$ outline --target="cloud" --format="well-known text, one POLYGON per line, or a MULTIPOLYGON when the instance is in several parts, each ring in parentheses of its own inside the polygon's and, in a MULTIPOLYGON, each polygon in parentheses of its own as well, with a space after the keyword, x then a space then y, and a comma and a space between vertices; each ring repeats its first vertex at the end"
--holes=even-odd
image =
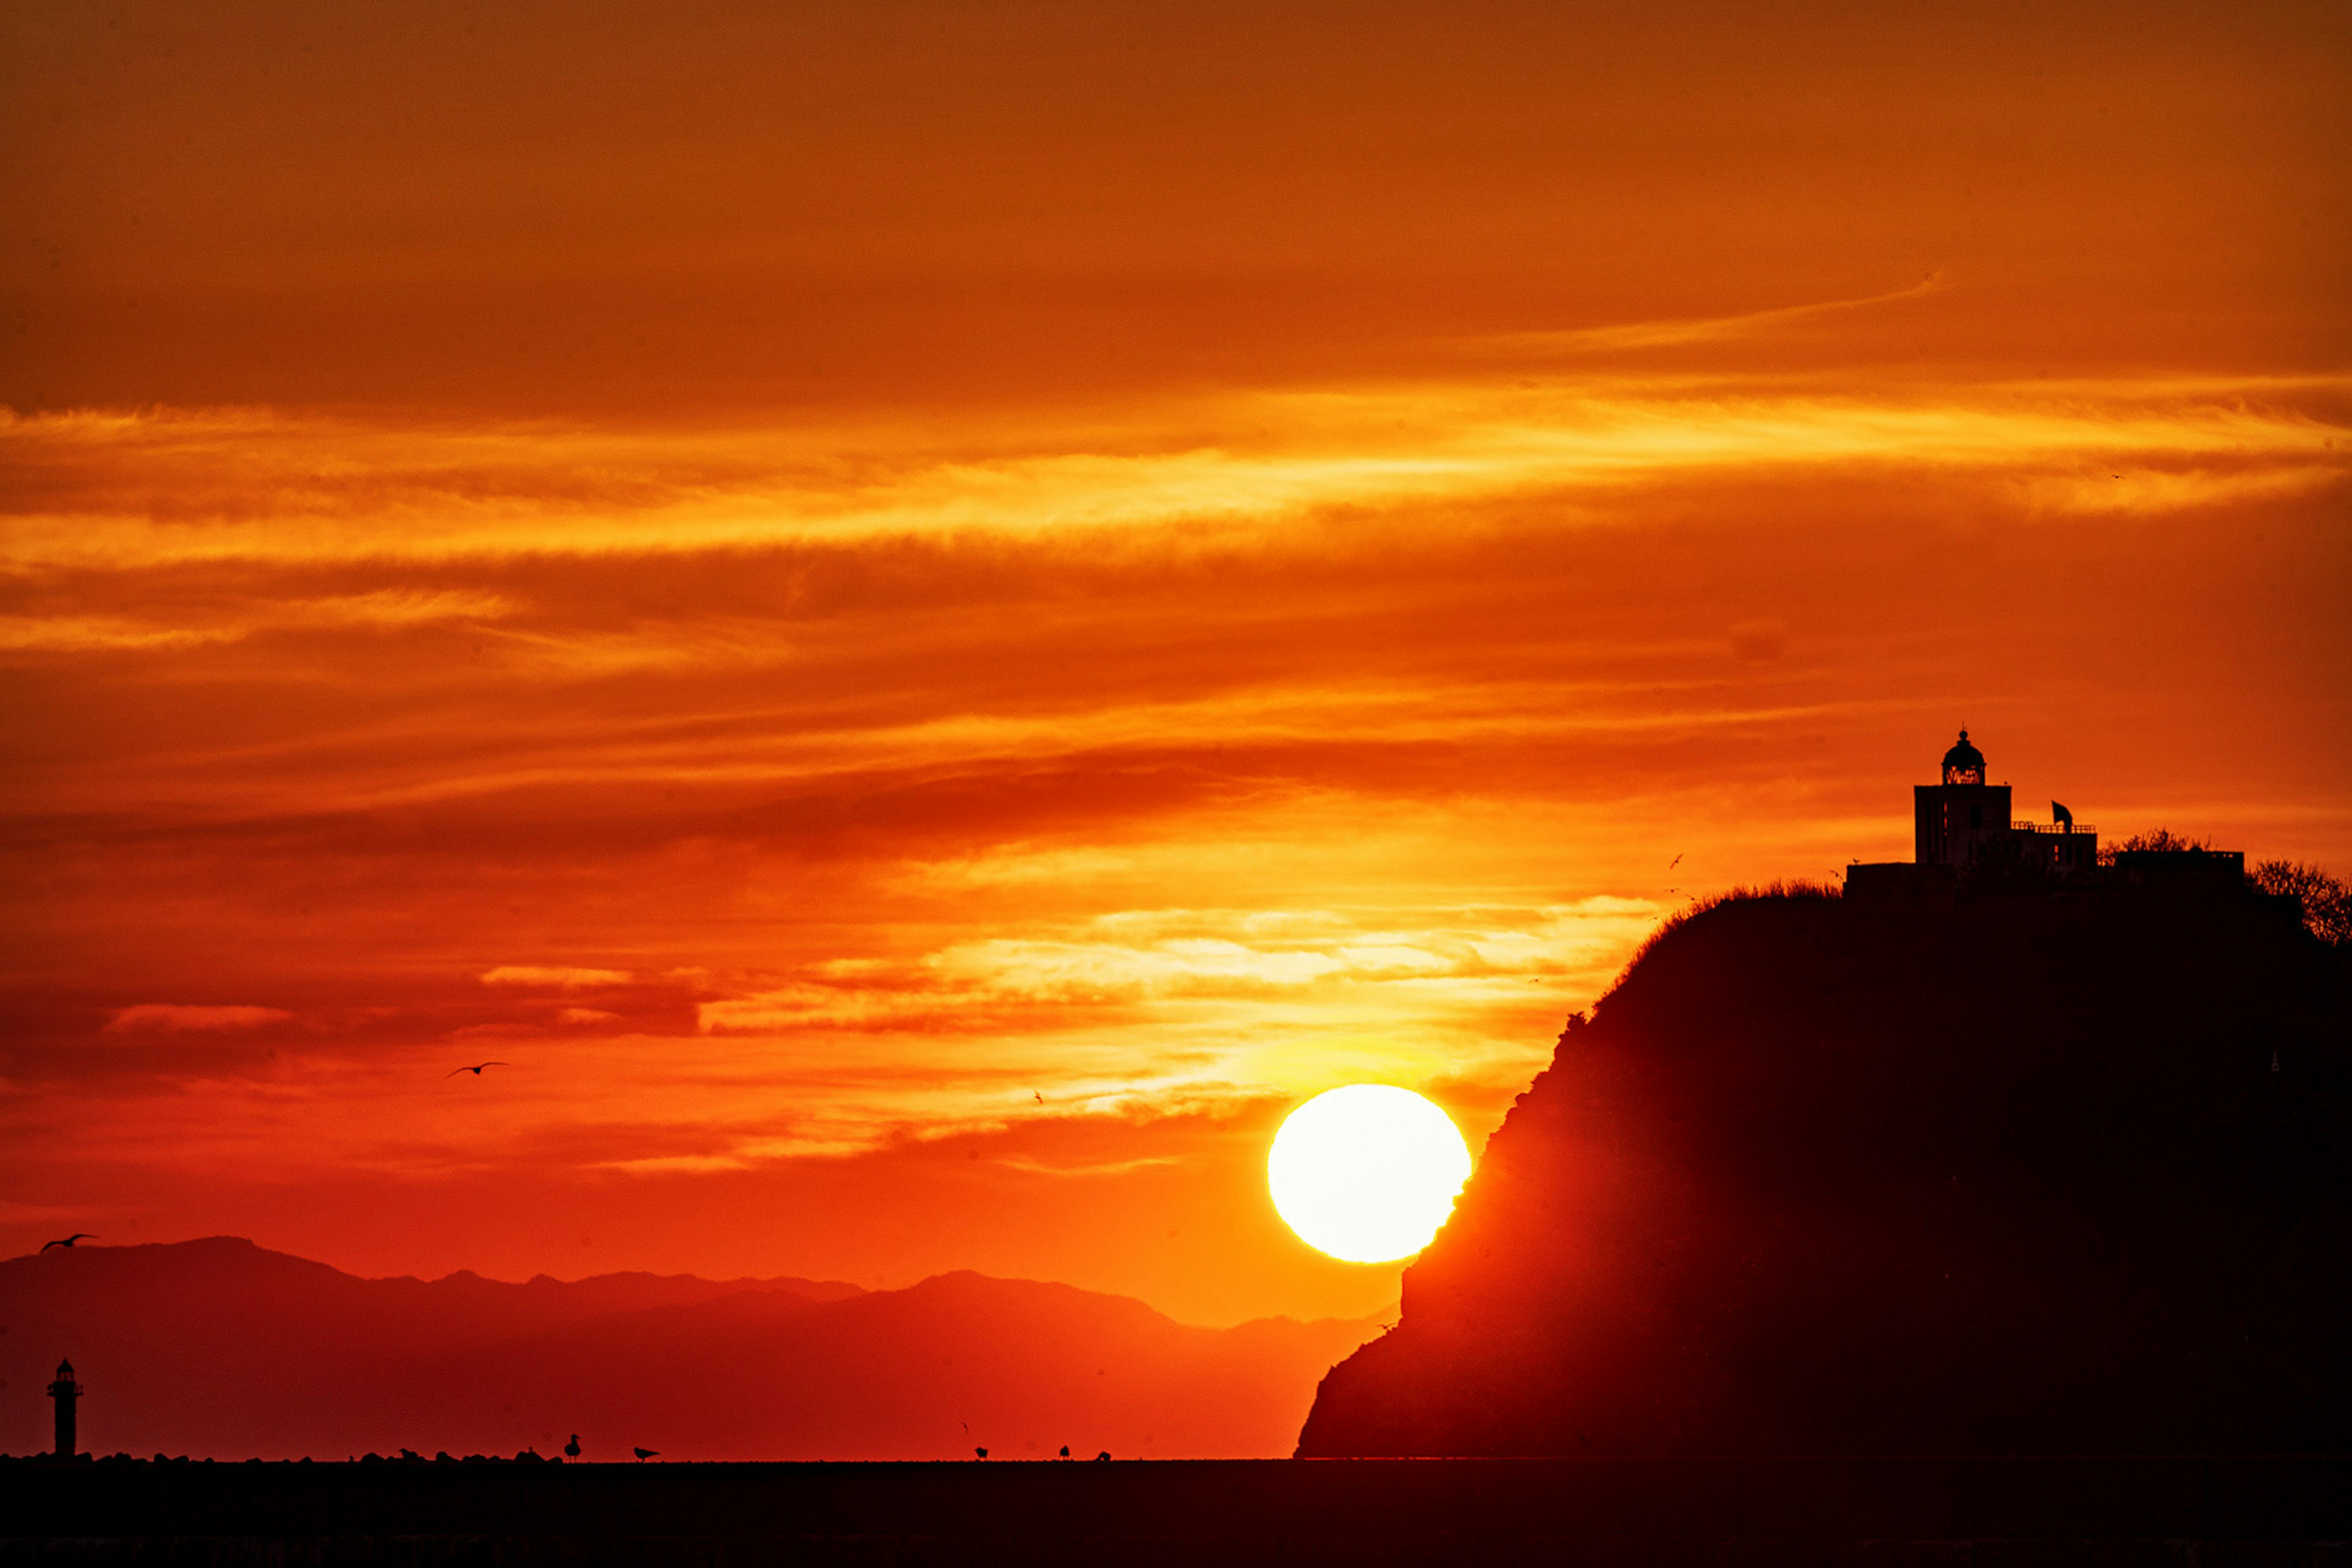
POLYGON ((181 647, 236 640, 244 634, 238 629, 166 626, 120 616, 0 616, 0 650, 25 651, 84 652, 181 647))
POLYGON ((511 614, 515 605, 500 595, 476 591, 387 588, 361 594, 320 598, 247 602, 226 616, 199 608, 152 610, 144 615, 0 615, 0 651, 90 652, 184 648, 236 643, 268 632, 298 630, 397 629, 455 621, 490 621, 511 614))
POLYGON ((570 990, 618 985, 631 982, 631 972, 600 968, 527 965, 501 965, 487 971, 479 978, 485 985, 570 990))
POLYGON ((282 1009, 253 1005, 181 1005, 144 1004, 118 1009, 104 1029, 110 1033, 221 1033, 248 1030, 289 1020, 294 1015, 282 1009))
MULTIPOLYGON (((41 496, 16 505, 0 562, 22 571, 266 562, 318 568, 362 562, 430 568, 465 560, 684 554, 958 535, 1026 541, 1172 525, 1262 531, 1328 509, 1458 504, 1531 492, 1614 489, 1639 480, 1723 471, 1768 474, 1873 463, 2025 483, 2126 461, 2154 476, 2214 468, 2298 487, 2347 470, 2340 424, 2295 405, 2343 392, 2346 377, 2117 378, 2055 384, 1963 383, 1839 392, 1811 377, 1583 375, 1522 386, 1503 376, 1415 378, 1223 393, 1120 426, 1040 426, 1021 451, 983 457, 888 426, 674 431, 518 426, 488 434, 323 419, 168 411, 0 417, 0 453, 49 475, 41 496)), ((285 606, 282 624, 399 625, 512 615, 506 597, 400 592, 285 606)), ((2052 490, 2052 505, 2175 509, 2212 487, 2150 484, 2095 498, 2052 490)))
POLYGON ((1654 321, 1604 327, 1502 334, 1480 341, 1524 352, 1586 353, 1700 344, 1762 335, 1783 328, 1848 312, 1925 298, 1951 287, 1940 270, 1907 288, 1869 296, 1802 304, 1723 316, 1654 321))
POLYGON ((636 1156, 597 1162, 593 1168, 640 1175, 698 1174, 754 1169, 759 1165, 793 1160, 841 1160, 872 1152, 887 1141, 881 1136, 850 1138, 763 1138, 741 1140, 724 1151, 698 1153, 636 1156))
POLYGON ((1304 985, 1348 967, 1344 958, 1315 951, 1260 949, 1222 937, 1171 939, 1143 947, 1107 943, 991 939, 949 948, 928 961, 941 974, 998 990, 1033 995, 1059 996, 1125 993, 1139 994, 1304 985))
POLYGON ((2144 515, 2282 499, 2319 491, 2342 483, 2346 473, 2341 466, 2319 463, 2252 465, 2232 469, 2191 467, 2172 470, 2127 464, 2119 470, 2030 476, 2018 482, 2032 509, 2051 513, 2144 515))
POLYGON ((1126 1159, 1065 1163, 1056 1163, 1021 1154, 997 1156, 992 1163, 1003 1167, 1026 1173, 1058 1177, 1111 1176, 1129 1173, 1140 1170, 1168 1167, 1180 1163, 1178 1157, 1171 1155, 1142 1156, 1126 1159))

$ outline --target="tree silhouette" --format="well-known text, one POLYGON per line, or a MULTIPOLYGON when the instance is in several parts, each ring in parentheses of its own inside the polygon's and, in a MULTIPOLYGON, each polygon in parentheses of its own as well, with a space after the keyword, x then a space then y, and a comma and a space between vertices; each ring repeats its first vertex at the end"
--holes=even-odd
POLYGON ((2273 859, 2255 866, 2249 874, 2250 879, 2263 892, 2299 899, 2305 928, 2323 941, 2338 945, 2352 942, 2352 890, 2340 879, 2314 865, 2273 859))

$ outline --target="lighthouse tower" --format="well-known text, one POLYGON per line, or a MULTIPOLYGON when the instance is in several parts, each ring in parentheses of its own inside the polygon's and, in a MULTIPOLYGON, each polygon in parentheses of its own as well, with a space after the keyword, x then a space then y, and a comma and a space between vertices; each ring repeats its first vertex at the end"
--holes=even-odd
POLYGON ((83 1391, 69 1361, 61 1361, 55 1379, 47 1390, 55 1402, 55 1453, 58 1459, 71 1460, 77 1453, 77 1402, 83 1391))
POLYGON ((1989 783, 1986 759, 1962 728, 1956 742, 1943 756, 1938 782, 1914 787, 1915 857, 1912 862, 1854 863, 1846 868, 1846 891, 1853 896, 1912 900, 1933 892, 1950 893, 1971 870, 2013 889, 2035 883, 2080 885, 2098 876, 2098 840, 2095 827, 2075 823, 2065 807, 2053 801, 2052 825, 2013 819, 2011 786, 1989 783))
POLYGON ((2011 833, 2011 788, 1987 784, 1985 759, 1962 728, 1957 743, 1944 755, 1939 784, 1915 786, 1915 863, 1958 868, 1969 863, 1990 839, 2005 838, 2011 833))

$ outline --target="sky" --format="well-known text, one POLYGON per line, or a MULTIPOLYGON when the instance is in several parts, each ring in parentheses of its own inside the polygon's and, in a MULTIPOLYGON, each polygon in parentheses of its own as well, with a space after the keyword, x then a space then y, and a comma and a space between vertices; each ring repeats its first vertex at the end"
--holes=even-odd
POLYGON ((0 1248, 236 1234, 359 1272, 794 1274, 893 1287, 957 1268, 1126 1292, 1190 1322, 1378 1312, 1399 1270, 1327 1260, 1288 1234, 1265 1194, 1265 1147, 1290 1105, 1350 1080, 1421 1089, 1480 1142, 1656 922, 1695 894, 1909 854, 1909 797, 1963 723, 2032 816, 2056 798, 2108 838, 2158 826, 2351 870, 2352 15, 2331 5, 290 5, 13 6, 0 44, 0 1248))

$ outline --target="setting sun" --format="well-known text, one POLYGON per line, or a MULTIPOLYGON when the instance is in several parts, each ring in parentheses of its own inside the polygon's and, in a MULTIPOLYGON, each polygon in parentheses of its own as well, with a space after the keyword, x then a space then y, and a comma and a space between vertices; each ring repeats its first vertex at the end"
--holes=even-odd
POLYGON ((1299 1237, 1324 1253, 1349 1262, 1380 1263, 1409 1257, 1423 1248, 1445 1222, 1473 1165, 1466 1143, 1452 1120, 1435 1103, 1412 1091, 1387 1085, 1358 1084, 1328 1090, 1302 1104, 1287 1117, 1272 1142, 1268 1158, 1269 1188, 1276 1209, 1299 1237))

